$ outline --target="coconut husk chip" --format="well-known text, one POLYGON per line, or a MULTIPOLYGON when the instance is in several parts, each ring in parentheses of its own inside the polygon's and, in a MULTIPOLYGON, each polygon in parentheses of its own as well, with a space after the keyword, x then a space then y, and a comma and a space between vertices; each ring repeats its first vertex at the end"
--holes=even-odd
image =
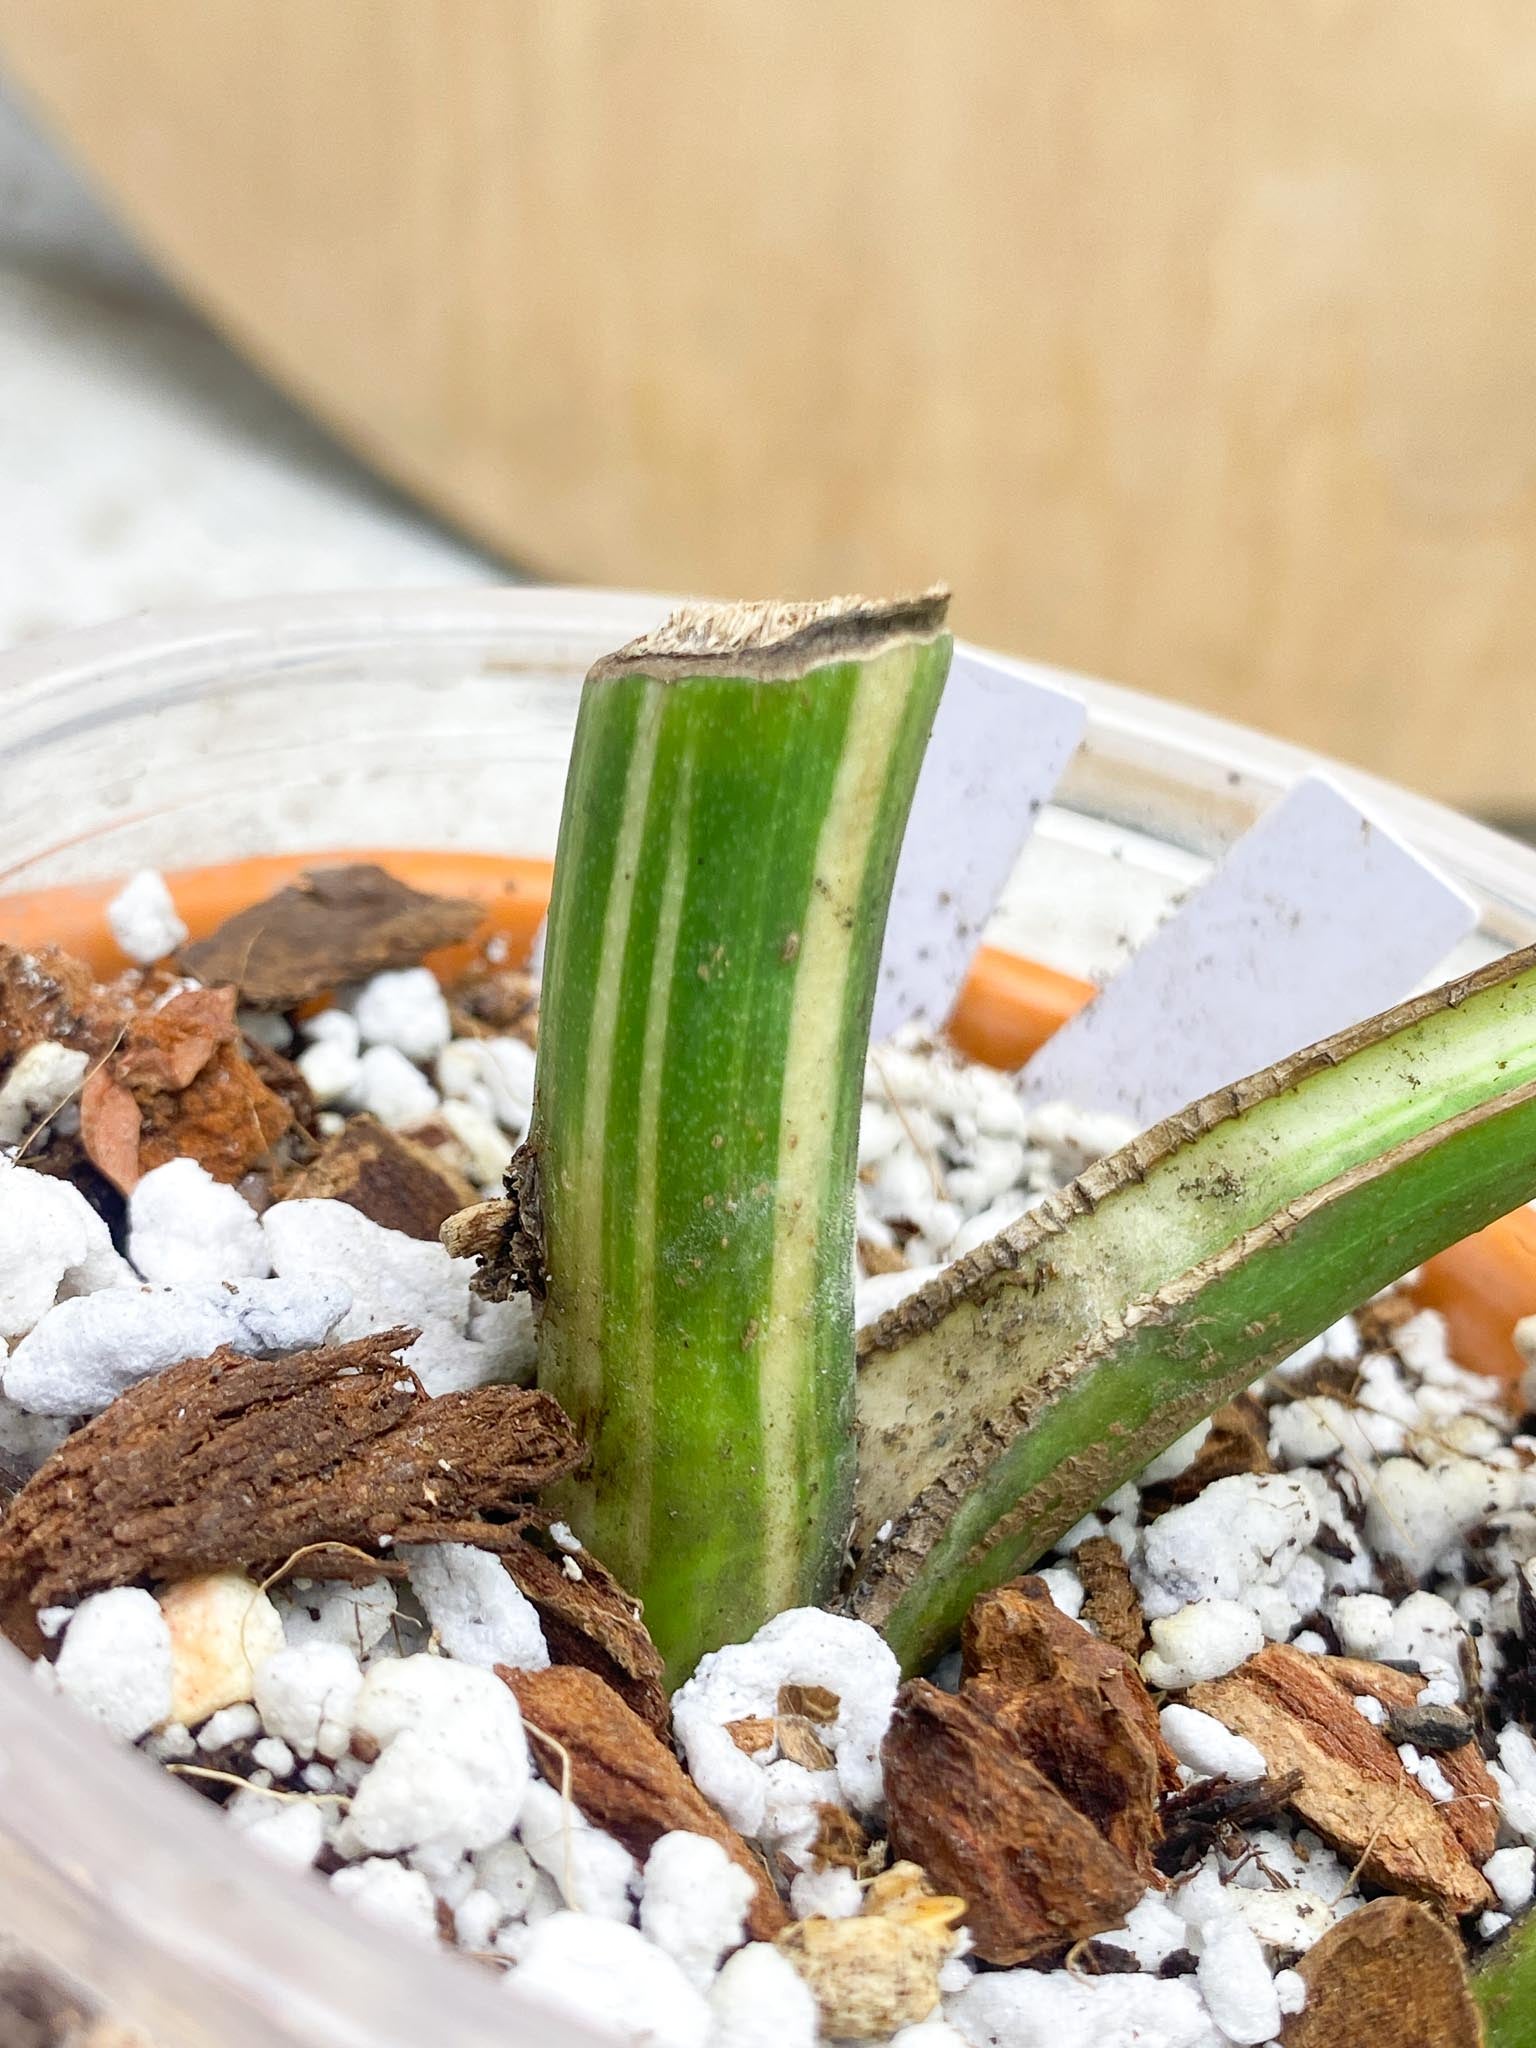
POLYGON ((1428 1907, 1394 1896, 1369 1901, 1326 1933, 1295 1965, 1308 1987, 1305 2007, 1286 2021, 1280 2038, 1285 2048, 1481 2048, 1483 2032, 1468 1984, 1462 1945, 1452 1928, 1428 1907))
POLYGON ((297 882, 228 919, 212 935, 183 949, 179 959, 186 970, 207 984, 226 984, 238 990, 241 1002, 254 1008, 287 1009, 346 982, 364 979, 383 970, 418 964, 429 951, 465 940, 484 919, 478 903, 419 892, 375 865, 362 863, 307 872, 297 882))
POLYGON ((496 1546, 497 1518, 514 1515, 527 1495, 576 1467, 584 1453, 564 1414, 548 1395, 497 1385, 430 1398, 399 1357, 417 1333, 395 1328, 345 1344, 262 1360, 225 1350, 168 1369, 134 1387, 65 1441, 0 1515, 0 1625, 16 1644, 36 1654, 35 1610, 112 1586, 239 1568, 261 1578, 299 1549, 330 1543, 384 1556, 397 1544, 455 1540, 496 1546))
POLYGON ((955 1697, 922 1680, 903 1687, 883 1750, 891 1854, 919 1863, 942 1888, 967 1900, 967 1926, 981 1958, 999 1964, 1035 1963, 1060 1956, 1075 1942, 1118 1925, 1157 1877, 1154 1859, 1161 1835, 1157 1801, 1177 1770, 1160 1737, 1155 1708, 1131 1660, 1057 1611, 1039 1580, 1023 1580, 982 1597, 969 1615, 962 1639, 962 1689, 955 1697))
POLYGON ((1408 1897, 1431 1900, 1459 1916, 1491 1905, 1492 1891, 1480 1868, 1495 1847, 1499 1795, 1473 1742, 1436 1758, 1455 1796, 1442 1805, 1405 1769, 1394 1744, 1355 1709, 1353 1698, 1366 1693, 1390 1706, 1411 1704, 1422 1681, 1360 1660, 1315 1658, 1281 1643, 1259 1652, 1226 1678, 1190 1687, 1186 1700, 1258 1746, 1272 1774, 1296 1779, 1289 1806, 1308 1825, 1358 1864, 1365 1881, 1408 1897))
POLYGON ((1073 1551, 1072 1562, 1084 1590, 1082 1619, 1093 1626, 1101 1638, 1137 1662, 1148 1646, 1149 1636, 1141 1602, 1125 1558, 1114 1538, 1103 1535, 1088 1538, 1073 1551))
POLYGON ((571 1800, 586 1818, 615 1837, 641 1862, 664 1833, 681 1830, 713 1838, 752 1879, 755 1887, 746 1930, 753 1940, 771 1939, 789 1919, 764 1866, 686 1774, 670 1748, 593 1671, 558 1664, 538 1673, 496 1667, 524 1711, 535 1756, 549 1782, 560 1783, 568 1765, 571 1800))
POLYGON ((382 1226, 421 1240, 436 1240, 445 1221, 476 1200, 471 1184, 424 1146, 362 1114, 351 1119, 341 1131, 322 1145, 317 1156, 281 1185, 279 1199, 332 1199, 346 1204, 382 1226))

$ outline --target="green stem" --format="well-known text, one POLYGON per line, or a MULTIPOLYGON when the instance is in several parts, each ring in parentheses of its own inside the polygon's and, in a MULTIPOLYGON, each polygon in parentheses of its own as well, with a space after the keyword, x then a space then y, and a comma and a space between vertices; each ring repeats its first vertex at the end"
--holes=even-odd
POLYGON ((904 1664, 916 1669, 952 1638, 974 1594, 1026 1568, 1086 1511, 1232 1393, 1421 1259, 1536 1194, 1536 954, 1526 952, 1406 1005, 1201 1102, 1136 1140, 867 1331, 859 1395, 860 1473, 852 1609, 883 1627, 904 1664))
POLYGON ((1505 1936, 1471 1975, 1472 1991, 1483 2017, 1485 2048, 1536 2048, 1536 1913, 1528 1913, 1505 1936))
POLYGON ((644 1599, 648 1624, 676 1682, 706 1649, 749 1633, 772 1613, 831 1592, 852 1515, 852 1237, 858 1113, 869 1020, 888 899, 912 793, 948 665, 943 594, 903 604, 698 607, 593 668, 584 690, 564 808, 549 921, 534 1121, 520 1169, 523 1222, 543 1237, 539 1376, 592 1446, 589 1467, 555 1501, 606 1564, 644 1599))

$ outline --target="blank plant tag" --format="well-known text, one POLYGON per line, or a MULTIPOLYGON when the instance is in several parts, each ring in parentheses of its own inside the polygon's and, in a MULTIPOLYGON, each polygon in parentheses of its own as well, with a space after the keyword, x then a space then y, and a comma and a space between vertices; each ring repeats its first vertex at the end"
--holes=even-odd
POLYGON ((1324 777, 1304 778, 1234 845, 1214 873, 1190 895, 1094 1000, 1045 1044, 1024 1071, 1030 1096, 1125 1115, 1145 1128, 1193 1100, 1405 998, 1477 923, 1474 903, 1324 777))
POLYGON ((1071 691, 966 649, 957 648, 917 788, 895 882, 877 990, 872 1035, 877 1041, 911 1020, 935 1028, 949 1018, 981 935, 1039 815, 1082 737, 1087 708, 1071 691))

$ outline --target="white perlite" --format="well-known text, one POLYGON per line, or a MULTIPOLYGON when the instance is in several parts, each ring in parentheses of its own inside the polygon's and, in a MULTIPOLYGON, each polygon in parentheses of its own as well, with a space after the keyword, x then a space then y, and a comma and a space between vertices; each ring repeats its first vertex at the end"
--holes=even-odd
POLYGON ((69 1099, 87 1075, 88 1055, 50 1040, 31 1045, 17 1057, 0 1086, 0 1147, 20 1145, 69 1099))
POLYGON ((1240 1783, 1257 1782, 1267 1774, 1266 1759, 1253 1743, 1235 1734, 1210 1715, 1179 1704, 1164 1706, 1159 1717, 1163 1736, 1177 1760, 1202 1777, 1223 1776, 1240 1783))
POLYGON ((272 1267, 258 1217, 236 1189, 216 1180, 195 1160, 180 1157, 152 1170, 140 1179, 129 1198, 129 1258, 143 1279, 162 1284, 212 1282, 267 1277, 272 1267))
POLYGON ((171 1717, 172 1659, 170 1635, 159 1607, 149 1592, 133 1588, 120 1588, 91 1595, 78 1606, 69 1622, 53 1669, 58 1688, 68 1699, 124 1741, 134 1742, 171 1717))
POLYGON ((512 1692, 489 1671, 443 1658, 419 1655, 372 1664, 352 1707, 353 1727, 379 1744, 381 1753, 358 1787, 336 1843, 343 1854, 396 1852, 427 1844, 458 1853, 488 1846, 506 1835, 519 1817, 529 1785, 530 1765, 520 1712, 512 1692))
POLYGON ((133 1283, 134 1273, 115 1250, 105 1222, 71 1183, 0 1159, 0 1342, 22 1339, 44 1319, 60 1296, 80 1296, 133 1283))
POLYGON ((1318 1512, 1304 1486, 1289 1476, 1240 1474, 1209 1484, 1195 1499, 1160 1516, 1144 1533, 1139 1585, 1149 1619, 1167 1616, 1190 1602, 1205 1600, 1242 1600, 1253 1588, 1279 1586, 1318 1531, 1318 1512))
POLYGON ((591 1823, 552 1786, 537 1780, 529 1785, 523 1802, 519 1832, 523 1844, 535 1864, 555 1883, 566 1906, 597 1918, 628 1922, 632 1912, 632 1898, 641 1878, 638 1864, 622 1844, 591 1823))
POLYGON ((509 1987, 552 2016, 590 2023, 629 2048, 704 2048, 710 2029, 710 2007, 670 1957, 662 1953, 632 1927, 585 1913, 565 1911, 553 1914, 531 1930, 516 1968, 509 1974, 509 1987))
POLYGON ((350 1104, 355 1100, 362 1077, 361 1063, 355 1045, 351 1048, 334 1037, 325 1036, 306 1046, 294 1062, 320 1109, 326 1109, 339 1104, 350 1104))
POLYGON ((434 1072, 441 1095, 466 1102, 516 1137, 525 1134, 532 1114, 535 1054, 523 1041, 508 1036, 483 1039, 455 1039, 438 1054, 434 1072))
POLYGON ((747 1915, 755 1890, 751 1875, 731 1858, 717 1841, 681 1830, 661 1836, 652 1847, 644 1866, 638 1923, 645 1937, 674 1960, 696 1990, 707 1991, 727 1951, 741 1944, 747 1915))
POLYGON ((713 2023, 708 2048, 814 2048, 818 2038, 816 2006, 811 1991, 787 1959, 768 1943, 750 1943, 725 1961, 708 1993, 713 2023))
POLYGON ((415 1239, 374 1222, 346 1204, 328 1199, 302 1199, 275 1204, 260 1219, 275 1272, 284 1279, 347 1287, 351 1305, 333 1333, 339 1343, 403 1324, 423 1333, 404 1355, 430 1394, 441 1394, 518 1376, 526 1364, 527 1308, 520 1305, 509 1318, 475 1316, 469 1286, 474 1261, 451 1258, 440 1243, 415 1239))
POLYGON ((329 1884, 337 1894, 350 1900, 357 1908, 389 1929, 426 1940, 434 1940, 437 1930, 436 1904, 426 1878, 391 1859, 371 1858, 333 1872, 329 1884))
POLYGON ((404 1130, 427 1119, 438 1106, 438 1094, 417 1067, 391 1045, 374 1045, 365 1050, 358 1061, 357 1076, 350 1093, 352 1105, 371 1114, 387 1127, 404 1130))
POLYGON ((129 958, 142 965, 151 965, 177 950, 188 938, 188 928, 178 914, 164 878, 158 870, 146 869, 138 871, 107 905, 107 920, 118 945, 129 958))
POLYGON ((972 2048, 1110 2048, 1226 2048, 1189 1979, 1164 1980, 1142 1976, 1114 1975, 1090 1977, 1022 1968, 976 1975, 961 1992, 945 2001, 945 2016, 972 2048))
POLYGON ((381 1577, 352 1584, 340 1581, 313 1582, 295 1578, 274 1593, 274 1603, 282 1623, 286 1643, 296 1646, 319 1642, 339 1644, 361 1659, 381 1642, 390 1629, 397 1611, 396 1593, 390 1581, 381 1577))
POLYGON ((1151 1648, 1142 1656, 1140 1668, 1146 1683, 1154 1689, 1175 1690, 1226 1675, 1263 1647, 1264 1632, 1253 1609, 1230 1600, 1212 1599, 1192 1603, 1173 1614, 1150 1622, 1151 1648))
POLYGON ((1498 1849, 1483 1866, 1483 1874, 1495 1891, 1502 1907, 1512 1914, 1520 1913, 1531 1903, 1533 1892, 1533 1867, 1536 1863, 1536 1852, 1526 1845, 1498 1849))
POLYGON ((1278 1994, 1258 1939, 1247 1923, 1234 1913, 1206 1921, 1199 1929, 1198 1985, 1208 2011, 1228 2041, 1240 2048, 1257 2048, 1279 2032, 1281 2017, 1278 1994))
POLYGON ((259 1715, 249 1703, 240 1703, 221 1709, 212 1715, 197 1732, 196 1747, 209 1754, 237 1743, 248 1742, 259 1735, 261 1724, 259 1715))
POLYGON ((323 1808, 317 1803, 289 1800, 279 1801, 254 1791, 238 1794, 224 1810, 230 1825, 263 1853, 292 1868, 308 1868, 321 1852, 324 1839, 323 1808))
POLYGON ((377 973, 354 997, 351 1007, 363 1046, 389 1046, 410 1062, 427 1062, 447 1045, 451 1036, 448 1006, 435 976, 426 966, 377 973))
POLYGON ((883 1795, 879 1755, 901 1677, 895 1656, 876 1631, 865 1624, 816 1609, 794 1609, 778 1615, 745 1644, 730 1645, 705 1657, 673 1701, 674 1729, 694 1779, 740 1832, 785 1844, 801 1832, 819 1800, 829 1796, 815 1774, 790 1763, 764 1763, 738 1749, 724 1724, 746 1717, 773 1715, 781 1686, 797 1683, 821 1685, 835 1693, 840 1703, 836 1719, 819 1733, 836 1760, 836 1790, 856 1812, 876 1811, 883 1795))
POLYGON ((514 1583, 499 1556, 464 1543, 423 1546, 401 1546, 398 1555, 409 1571, 411 1587, 444 1651, 451 1658, 488 1668, 499 1664, 530 1671, 547 1669, 550 1659, 537 1611, 514 1583))
POLYGON ((302 1759, 319 1755, 334 1761, 346 1752, 351 1736, 354 1712, 363 1680, 355 1655, 336 1642, 313 1642, 280 1650, 257 1668, 253 1686, 254 1700, 266 1733, 284 1741, 302 1759))
POLYGON ((347 1308, 348 1296, 342 1286, 304 1279, 235 1281, 211 1289, 116 1286, 59 1301, 20 1341, 5 1364, 6 1396, 33 1412, 50 1416, 98 1413, 128 1387, 171 1366, 227 1346, 248 1355, 299 1350, 322 1344, 347 1308))

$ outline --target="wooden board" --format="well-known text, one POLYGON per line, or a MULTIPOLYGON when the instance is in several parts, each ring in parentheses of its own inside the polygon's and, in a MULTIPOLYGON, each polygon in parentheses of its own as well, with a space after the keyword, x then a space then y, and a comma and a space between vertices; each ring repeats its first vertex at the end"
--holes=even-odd
POLYGON ((533 570, 589 580, 752 592, 953 581, 962 631, 1219 709, 1464 801, 1520 806, 1532 796, 1536 558, 1536 19, 1525 0, 1234 0, 1198 7, 1171 0, 643 0, 0 0, 0 53, 156 255, 250 354, 390 474, 533 570))

